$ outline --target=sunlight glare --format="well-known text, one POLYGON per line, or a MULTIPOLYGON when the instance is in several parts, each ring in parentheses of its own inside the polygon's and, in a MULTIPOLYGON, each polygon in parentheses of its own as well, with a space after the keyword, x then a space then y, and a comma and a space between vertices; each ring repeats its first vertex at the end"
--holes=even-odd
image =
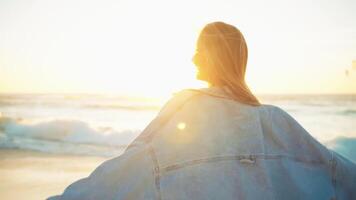
POLYGON ((180 130, 184 130, 186 128, 186 124, 183 122, 181 122, 177 124, 177 128, 180 130))

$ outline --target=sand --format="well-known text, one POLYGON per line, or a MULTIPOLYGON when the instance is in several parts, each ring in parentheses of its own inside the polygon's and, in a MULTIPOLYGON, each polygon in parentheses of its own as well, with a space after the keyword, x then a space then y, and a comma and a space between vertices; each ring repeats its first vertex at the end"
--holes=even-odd
POLYGON ((66 186, 67 186, 74 181, 87 176, 99 165, 108 158, 83 156, 63 155, 51 154, 31 151, 17 150, 8 150, 0 149, 0 200, 19 200, 23 199, 30 200, 35 200, 45 199, 50 196, 62 193, 66 186))

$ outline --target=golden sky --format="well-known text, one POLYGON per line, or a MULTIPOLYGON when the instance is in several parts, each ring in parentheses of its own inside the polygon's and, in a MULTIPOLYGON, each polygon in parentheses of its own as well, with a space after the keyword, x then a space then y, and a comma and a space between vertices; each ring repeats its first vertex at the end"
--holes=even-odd
POLYGON ((214 21, 222 21, 235 25, 245 36, 249 50, 249 59, 247 69, 247 82, 255 93, 356 93, 356 67, 351 64, 356 58, 356 1, 350 0, 328 1, 321 0, 311 1, 307 0, 291 1, 276 0, 262 1, 219 0, 214 1, 200 0, 193 1, 183 0, 176 1, 158 0, 142 1, 134 0, 60 0, 56 1, 38 0, 13 0, 0 2, 0 93, 15 92, 107 93, 156 96, 164 95, 188 87, 201 87, 205 85, 195 80, 195 69, 191 61, 195 49, 195 41, 201 28, 207 23, 214 21))

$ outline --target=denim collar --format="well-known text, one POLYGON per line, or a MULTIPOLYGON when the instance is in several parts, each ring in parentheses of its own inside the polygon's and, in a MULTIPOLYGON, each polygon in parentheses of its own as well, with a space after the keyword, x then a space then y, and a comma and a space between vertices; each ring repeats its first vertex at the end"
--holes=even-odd
POLYGON ((228 86, 213 86, 205 88, 192 89, 188 89, 197 92, 203 93, 212 96, 222 98, 233 99, 229 93, 231 94, 230 90, 226 87, 228 86))

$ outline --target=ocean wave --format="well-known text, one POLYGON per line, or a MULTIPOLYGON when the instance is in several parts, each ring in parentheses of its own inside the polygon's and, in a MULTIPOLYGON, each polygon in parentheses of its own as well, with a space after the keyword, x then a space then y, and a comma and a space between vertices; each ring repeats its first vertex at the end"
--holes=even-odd
POLYGON ((19 148, 52 152, 56 152, 55 149, 61 152, 70 152, 70 149, 76 149, 74 153, 96 149, 97 154, 99 150, 106 151, 115 148, 120 149, 124 148, 139 134, 140 130, 133 130, 117 131, 110 127, 103 127, 93 128, 83 121, 75 120, 70 120, 60 119, 42 122, 34 124, 27 124, 21 119, 16 119, 0 116, 0 132, 2 133, 0 139, 0 148, 19 148))
POLYGON ((28 106, 45 107, 69 107, 82 108, 117 109, 140 110, 158 110, 162 103, 160 99, 137 97, 116 96, 94 95, 72 95, 72 96, 57 94, 0 94, 0 106, 22 106, 30 107, 28 106))
POLYGON ((1 100, 0 98, 0 106, 20 106, 35 107, 58 108, 60 107, 65 108, 70 107, 68 108, 73 108, 96 109, 107 109, 120 110, 143 111, 156 111, 160 109, 160 105, 156 104, 149 104, 146 102, 138 102, 134 104, 131 103, 129 104, 125 102, 117 103, 114 102, 110 103, 102 102, 104 103, 99 103, 97 102, 93 103, 73 102, 69 101, 63 102, 56 102, 58 101, 52 102, 26 101, 11 101, 1 100))
POLYGON ((127 110, 139 111, 142 110, 150 110, 155 111, 160 109, 160 106, 150 105, 129 105, 107 104, 109 105, 101 104, 91 104, 87 105, 82 106, 86 108, 101 109, 110 109, 127 110))
POLYGON ((343 137, 339 136, 341 137, 337 137, 325 143, 326 146, 331 149, 335 151, 345 157, 356 163, 356 138, 350 137, 343 137))
POLYGON ((341 110, 340 114, 345 115, 356 115, 356 110, 354 109, 347 109, 342 111, 341 110))

